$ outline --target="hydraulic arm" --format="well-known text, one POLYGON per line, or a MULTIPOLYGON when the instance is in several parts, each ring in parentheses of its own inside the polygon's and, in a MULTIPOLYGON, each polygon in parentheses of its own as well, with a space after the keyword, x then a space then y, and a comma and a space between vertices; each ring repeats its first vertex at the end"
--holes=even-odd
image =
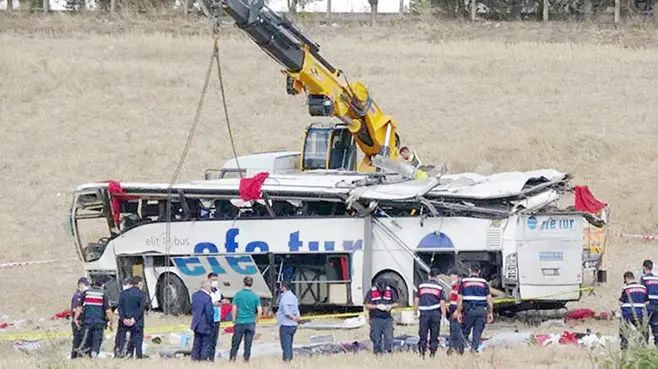
MULTIPOLYGON (((365 156, 359 168, 360 171, 373 171, 372 160, 375 155, 380 155, 385 158, 396 159, 399 153, 400 139, 396 132, 396 124, 392 117, 385 114, 371 98, 366 87, 360 82, 349 83, 340 70, 332 65, 319 54, 319 45, 313 42, 285 17, 277 14, 266 6, 262 0, 220 0, 220 5, 235 21, 238 28, 242 30, 263 50, 284 68, 283 72, 287 77, 287 94, 294 95, 306 91, 310 116, 335 116, 345 124, 365 156)), ((419 171, 418 176, 425 174, 419 171)))

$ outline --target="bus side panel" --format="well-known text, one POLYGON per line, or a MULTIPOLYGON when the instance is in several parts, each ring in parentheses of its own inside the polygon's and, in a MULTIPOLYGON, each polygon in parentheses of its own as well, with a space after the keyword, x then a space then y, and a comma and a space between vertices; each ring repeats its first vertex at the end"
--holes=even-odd
POLYGON ((351 289, 350 293, 352 298, 353 305, 358 306, 362 306, 365 295, 364 287, 362 283, 363 279, 364 271, 364 250, 357 250, 352 252, 351 259, 352 259, 351 266, 351 289))
POLYGON ((260 297, 265 298, 272 298, 272 294, 266 282, 253 259, 251 255, 242 255, 238 256, 228 255, 210 255, 208 256, 182 256, 172 257, 171 259, 175 266, 168 269, 174 269, 181 278, 187 287, 189 292, 192 293, 197 290, 200 286, 201 281, 207 279, 207 270, 217 273, 219 278, 220 283, 219 288, 225 297, 233 297, 237 292, 243 288, 243 279, 248 276, 253 278, 252 290, 260 297))
POLYGON ((526 299, 531 298, 535 299, 568 301, 579 299, 583 273, 583 257, 582 252, 583 224, 580 216, 531 216, 522 218, 523 222, 519 222, 519 234, 523 234, 523 239, 517 245, 518 254, 519 278, 521 298, 526 299))
MULTIPOLYGON (((414 260, 406 250, 400 246, 380 229, 373 227, 372 275, 371 279, 382 271, 389 270, 396 272, 404 279, 407 287, 408 295, 404 297, 400 295, 400 299, 406 298, 407 303, 413 305, 414 287, 414 275, 413 270, 414 264, 414 260)), ((364 286, 364 294, 370 286, 364 286)))

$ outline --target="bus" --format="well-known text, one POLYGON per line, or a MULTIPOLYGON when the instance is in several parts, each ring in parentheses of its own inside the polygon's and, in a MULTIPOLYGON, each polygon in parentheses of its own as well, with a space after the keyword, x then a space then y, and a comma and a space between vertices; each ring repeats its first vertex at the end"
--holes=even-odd
POLYGON ((533 300, 533 308, 555 308, 580 299, 584 267, 584 225, 587 221, 600 227, 602 223, 595 215, 576 211, 571 206, 561 207, 560 203, 570 194, 570 175, 552 169, 527 172, 507 172, 484 176, 471 173, 443 175, 421 180, 406 180, 393 174, 325 171, 294 174, 271 174, 261 186, 261 200, 243 202, 240 192, 240 178, 207 179, 178 184, 122 182, 113 181, 83 184, 73 194, 70 219, 75 248, 91 281, 103 279, 112 302, 117 300, 122 280, 136 275, 143 276, 152 309, 160 309, 167 314, 182 314, 190 312, 190 297, 210 271, 219 274, 222 293, 229 299, 240 289, 245 276, 253 277, 253 291, 261 297, 266 307, 275 305, 278 281, 291 281, 302 306, 361 307, 367 290, 383 277, 398 291, 402 306, 412 306, 416 285, 427 276, 429 268, 439 268, 444 275, 452 267, 466 273, 471 262, 481 263, 483 276, 490 282, 494 296, 533 300))

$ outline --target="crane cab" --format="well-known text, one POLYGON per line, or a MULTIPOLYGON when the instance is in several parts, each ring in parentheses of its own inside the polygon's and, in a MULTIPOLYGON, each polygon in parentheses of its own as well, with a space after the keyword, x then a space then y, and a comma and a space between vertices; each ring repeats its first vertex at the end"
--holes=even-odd
POLYGON ((325 123, 318 122, 310 124, 305 131, 305 134, 301 156, 301 171, 312 170, 342 169, 349 171, 356 171, 357 149, 355 141, 348 129, 347 125, 340 123, 325 123))

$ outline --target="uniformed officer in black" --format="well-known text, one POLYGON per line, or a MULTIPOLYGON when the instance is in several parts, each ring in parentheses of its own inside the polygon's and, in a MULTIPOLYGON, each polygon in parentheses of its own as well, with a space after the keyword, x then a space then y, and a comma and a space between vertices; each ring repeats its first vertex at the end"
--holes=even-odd
MULTIPOLYGON (((485 324, 493 322, 493 304, 489 284, 485 279, 480 277, 481 268, 478 263, 474 263, 471 267, 471 276, 466 278, 462 278, 459 287, 456 313, 458 322, 462 324, 463 338, 468 339, 472 329, 473 333, 471 347, 471 352, 477 352, 482 334, 485 328, 485 324)), ((463 348, 459 348, 458 353, 463 354, 463 348)))
POLYGON ((628 339, 627 334, 630 326, 634 326, 635 330, 640 331, 642 337, 647 344, 648 342, 648 327, 643 327, 646 314, 646 303, 649 302, 647 289, 644 285, 636 282, 633 273, 629 271, 623 275, 625 285, 622 290, 619 300, 621 304, 621 310, 622 320, 619 331, 620 343, 620 348, 625 351, 628 347, 628 339))
MULTIPOLYGON (((71 304, 71 316, 75 317, 76 310, 82 306, 82 301, 83 293, 89 288, 90 284, 87 278, 83 278, 78 279, 77 288, 72 297, 71 304)), ((82 339, 83 337, 82 330, 76 323, 74 318, 71 322, 73 342, 72 343, 71 359, 82 357, 81 353, 82 345, 82 339)))
POLYGON ((370 338, 373 344, 373 353, 380 354, 384 352, 392 353, 393 336, 394 326, 394 320, 391 314, 391 310, 399 305, 399 298, 396 291, 390 287, 385 279, 379 279, 373 287, 368 292, 365 297, 365 313, 370 325, 370 338))
POLYGON ((649 324, 654 340, 654 344, 658 347, 658 277, 652 273, 653 267, 653 261, 646 259, 643 263, 643 275, 640 279, 640 283, 646 287, 648 296, 647 309, 649 324))
POLYGON ((119 326, 122 327, 117 334, 115 351, 121 357, 133 357, 134 354, 138 359, 144 358, 142 351, 144 324, 144 315, 147 301, 146 294, 142 291, 143 285, 143 280, 140 276, 136 276, 131 279, 130 283, 131 287, 121 292, 119 298, 117 309, 119 316, 119 326), (126 336, 128 332, 131 338, 126 343, 126 336))
POLYGON ((96 280, 92 288, 85 291, 82 298, 82 306, 76 309, 76 313, 74 319, 76 325, 82 328, 83 333, 83 352, 88 356, 94 358, 98 356, 102 342, 104 330, 106 326, 112 329, 112 311, 109 305, 107 297, 103 288, 104 284, 103 280, 96 280))
POLYGON ((428 331, 430 338, 430 357, 434 357, 438 348, 438 340, 442 318, 446 313, 446 303, 443 288, 438 281, 439 270, 435 268, 431 268, 429 275, 429 280, 423 282, 419 284, 414 302, 415 315, 419 316, 419 335, 418 350, 421 356, 425 359, 428 331))

